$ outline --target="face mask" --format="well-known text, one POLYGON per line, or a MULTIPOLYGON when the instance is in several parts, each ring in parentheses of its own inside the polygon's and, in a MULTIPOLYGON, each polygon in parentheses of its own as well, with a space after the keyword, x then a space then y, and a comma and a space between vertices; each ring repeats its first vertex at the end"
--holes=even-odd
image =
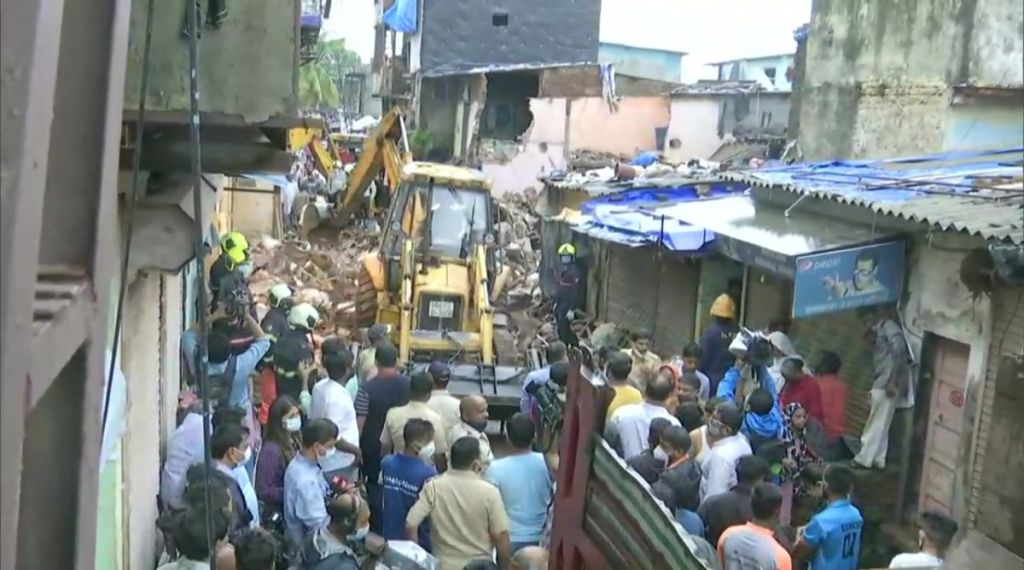
POLYGON ((714 437, 722 437, 726 435, 727 429, 724 425, 717 421, 712 421, 708 423, 707 428, 708 433, 714 437))
POLYGON ((570 264, 573 260, 574 259, 570 256, 560 256, 560 259, 561 263, 566 264, 570 264))
POLYGON ((435 442, 431 442, 419 450, 419 457, 426 461, 432 461, 434 456, 436 452, 436 447, 434 443, 435 442))
POLYGON ((240 464, 246 464, 251 460, 252 454, 252 449, 251 447, 247 447, 244 452, 243 455, 243 459, 240 464))
POLYGON ((323 455, 319 456, 321 460, 327 459, 334 455, 335 451, 336 453, 336 448, 332 447, 328 447, 330 448, 327 448, 323 455))
POLYGON ((369 525, 362 527, 358 528, 354 533, 348 535, 348 540, 360 541, 364 540, 369 532, 369 525))
POLYGON ((653 450, 653 456, 660 461, 664 463, 669 463, 669 455, 660 445, 653 450))
POLYGON ((250 260, 239 265, 237 269, 243 276, 247 278, 250 277, 253 272, 254 268, 253 264, 250 260))
POLYGON ((287 431, 292 433, 297 432, 301 429, 301 419, 298 415, 290 418, 285 418, 283 421, 283 426, 287 431))
POLYGON ((476 419, 474 420, 466 420, 466 423, 477 431, 482 432, 486 430, 487 424, 487 420, 481 419, 476 419))

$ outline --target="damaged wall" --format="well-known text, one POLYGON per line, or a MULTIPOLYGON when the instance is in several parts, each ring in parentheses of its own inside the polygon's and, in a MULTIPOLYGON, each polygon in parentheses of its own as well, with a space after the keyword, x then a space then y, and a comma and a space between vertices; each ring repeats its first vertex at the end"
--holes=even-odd
MULTIPOLYGON (((603 88, 599 72, 599 67, 595 65, 545 69, 541 73, 539 96, 544 97, 601 97, 603 88)), ((632 76, 616 72, 616 93, 622 97, 639 96, 656 96, 668 94, 678 83, 632 76)))
POLYGON ((976 0, 957 2, 934 0, 881 0, 874 2, 815 2, 807 44, 805 76, 801 80, 800 140, 806 159, 867 158, 944 150, 950 86, 961 84, 1020 87, 1023 83, 1021 29, 1024 24, 1024 5, 1018 0, 976 0))
POLYGON ((539 191, 542 186, 537 177, 565 167, 565 100, 545 99, 530 99, 530 106, 533 122, 522 137, 522 141, 502 141, 482 138, 480 146, 481 170, 493 179, 493 191, 496 196, 509 192, 520 192, 530 188, 539 191))
POLYGON ((671 160, 684 161, 695 158, 709 159, 727 139, 764 135, 782 136, 786 133, 789 121, 790 93, 761 93, 747 96, 718 94, 714 95, 676 95, 671 102, 671 117, 664 152, 671 160), (673 138, 679 143, 673 148, 673 138))
POLYGON ((649 97, 624 97, 618 103, 618 110, 613 113, 602 98, 594 97, 574 99, 571 104, 569 142, 570 150, 586 150, 632 156, 642 151, 657 150, 656 134, 655 129, 668 127, 670 119, 670 107, 668 98, 664 96, 649 97))
POLYGON ((564 98, 545 98, 531 99, 529 107, 534 120, 520 142, 487 140, 481 141, 480 156, 482 170, 494 179, 494 193, 517 192, 532 187, 539 190, 541 185, 536 177, 565 167, 566 143, 566 105, 569 104, 568 144, 570 152, 582 150, 631 156, 641 151, 656 149, 656 128, 667 126, 669 121, 669 105, 666 96, 653 97, 628 97, 621 99, 617 113, 610 112, 606 103, 601 97, 590 97, 568 100, 564 98))
POLYGON ((720 111, 719 101, 713 97, 699 97, 691 96, 674 98, 670 107, 670 120, 666 140, 665 154, 669 160, 682 162, 694 158, 708 158, 721 146, 722 141, 718 134, 718 126, 720 111), (679 141, 679 148, 672 148, 674 140, 679 141))

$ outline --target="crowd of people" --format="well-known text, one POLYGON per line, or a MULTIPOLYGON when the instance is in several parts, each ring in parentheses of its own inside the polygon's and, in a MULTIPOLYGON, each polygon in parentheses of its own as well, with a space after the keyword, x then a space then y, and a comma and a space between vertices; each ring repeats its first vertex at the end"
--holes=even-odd
POLYGON ((168 442, 161 478, 159 527, 165 540, 161 570, 204 568, 212 558, 216 570, 333 569, 376 568, 396 554, 425 566, 432 561, 442 570, 489 568, 536 570, 548 567, 542 541, 550 510, 553 476, 543 455, 534 451, 535 423, 528 414, 517 414, 505 422, 513 450, 505 457, 495 458, 490 442, 487 401, 478 395, 458 399, 446 391, 452 373, 446 362, 433 362, 426 370, 409 376, 399 366, 397 349, 389 342, 387 325, 370 326, 358 351, 343 338, 316 336, 319 314, 312 306, 295 302, 289 287, 281 283, 270 289, 268 311, 259 322, 244 293, 233 290, 246 284, 251 265, 244 236, 229 233, 221 242, 222 253, 211 271, 211 303, 206 334, 196 326, 184 334, 182 348, 189 386, 181 396, 178 426, 168 442), (204 433, 204 405, 213 410, 208 433, 204 433), (205 337, 205 360, 198 359, 201 337, 205 337), (207 437, 211 470, 205 469, 207 437), (205 391, 197 379, 208 376, 205 391))
MULTIPOLYGON (((635 332, 628 348, 588 345, 598 356, 591 372, 615 392, 607 410, 605 438, 666 506, 687 535, 707 541, 724 568, 809 568, 813 570, 855 570, 858 566, 865 520, 851 500, 860 468, 884 468, 886 450, 880 434, 887 434, 892 405, 886 405, 882 421, 869 419, 860 453, 853 457, 845 440, 847 385, 840 375, 841 359, 834 351, 823 352, 813 372, 779 324, 755 333, 735 325, 735 303, 724 293, 711 306, 712 321, 698 341, 682 347, 681 355, 664 360, 653 352, 651 333, 635 332)), ((876 386, 882 394, 871 397, 891 400, 907 389, 898 365, 905 353, 901 336, 893 331, 893 320, 884 309, 862 311, 866 328, 876 333, 876 386)), ((911 562, 925 568, 938 566, 956 531, 956 523, 941 513, 929 512, 922 515, 921 552, 896 556, 890 567, 904 567, 911 562)), ((549 358, 560 358, 566 347, 557 341, 549 358)))
MULTIPOLYGON (((487 400, 480 395, 457 398, 447 391, 452 369, 442 360, 411 376, 402 366, 385 324, 368 328, 357 347, 344 338, 316 336, 319 315, 313 306, 296 302, 285 283, 269 289, 267 313, 259 320, 244 290, 252 266, 244 236, 229 233, 221 243, 222 254, 212 268, 208 331, 188 330, 181 341, 188 381, 161 473, 159 526, 164 538, 162 570, 202 569, 211 559, 216 570, 333 569, 375 568, 395 553, 444 570, 496 568, 530 570, 546 568, 558 457, 551 455, 550 402, 537 387, 548 385, 563 393, 569 374, 570 343, 555 340, 546 346, 546 365, 526 376, 519 411, 502 424, 512 450, 495 455, 487 400), (204 408, 214 410, 207 423, 204 408)), ((601 346, 590 371, 615 392, 606 412, 605 438, 666 506, 684 532, 710 549, 724 568, 856 570, 863 539, 863 517, 851 500, 857 482, 844 446, 847 389, 838 354, 825 351, 812 371, 781 327, 755 334, 735 325, 735 303, 724 294, 711 307, 712 322, 700 339, 665 361, 655 353, 651 333, 636 332, 629 347, 601 346)), ((957 531, 955 523, 940 513, 922 515, 920 551, 895 557, 890 567, 935 567, 957 531)), ((893 362, 901 353, 885 313, 872 313, 868 323, 885 358, 875 363, 876 386, 890 400, 906 389, 893 362)), ((886 425, 869 423, 861 452, 852 461, 866 467, 884 466, 886 425)), ((573 345, 579 342, 571 325, 577 293, 556 298, 556 320, 573 345)), ((559 283, 578 288, 582 274, 576 271, 559 283)), ((889 406, 872 407, 882 421, 892 421, 889 406)), ((571 262, 575 249, 559 251, 571 262)))

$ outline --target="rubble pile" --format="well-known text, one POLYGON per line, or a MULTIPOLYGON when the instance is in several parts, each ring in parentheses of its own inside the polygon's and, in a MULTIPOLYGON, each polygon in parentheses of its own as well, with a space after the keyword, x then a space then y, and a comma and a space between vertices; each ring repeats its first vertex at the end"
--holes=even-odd
POLYGON ((310 303, 319 310, 321 317, 320 332, 326 335, 336 335, 347 337, 355 315, 356 280, 361 267, 361 257, 376 247, 378 237, 373 234, 355 228, 342 230, 336 237, 315 236, 310 242, 291 238, 281 241, 265 236, 252 247, 252 254, 256 270, 250 278, 250 287, 260 315, 265 312, 268 300, 267 295, 271 287, 282 282, 291 285, 298 303, 310 303))
POLYGON ((539 331, 550 318, 550 311, 546 309, 540 286, 541 238, 541 217, 536 208, 539 196, 535 190, 528 189, 521 193, 507 193, 498 198, 498 204, 501 211, 501 221, 498 226, 499 239, 504 245, 504 264, 510 273, 503 292, 495 301, 495 306, 511 317, 511 328, 516 337, 516 348, 521 352, 526 350, 535 339, 539 331))

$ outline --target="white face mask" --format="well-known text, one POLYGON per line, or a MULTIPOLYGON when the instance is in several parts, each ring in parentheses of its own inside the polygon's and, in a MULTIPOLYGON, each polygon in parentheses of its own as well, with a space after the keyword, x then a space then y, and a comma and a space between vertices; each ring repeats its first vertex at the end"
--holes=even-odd
POLYGON ((251 460, 252 454, 252 449, 251 447, 247 447, 243 455, 243 459, 242 464, 246 464, 251 460))
POLYGON ((360 540, 364 540, 369 532, 369 525, 361 527, 347 537, 350 540, 354 540, 358 541, 360 540))
POLYGON ((660 445, 653 450, 653 456, 657 459, 667 464, 669 460, 669 455, 660 445))
POLYGON ((432 461, 434 456, 436 452, 436 447, 434 443, 435 442, 431 442, 419 450, 419 457, 427 462, 432 461))
POLYGON ((283 419, 283 426, 287 431, 292 433, 297 432, 301 429, 301 419, 298 415, 293 417, 283 419))
POLYGON ((336 448, 330 446, 320 458, 322 460, 329 458, 334 455, 335 451, 336 453, 336 448))
POLYGON ((248 261, 238 265, 237 270, 246 278, 250 277, 253 272, 254 268, 252 261, 248 261))

